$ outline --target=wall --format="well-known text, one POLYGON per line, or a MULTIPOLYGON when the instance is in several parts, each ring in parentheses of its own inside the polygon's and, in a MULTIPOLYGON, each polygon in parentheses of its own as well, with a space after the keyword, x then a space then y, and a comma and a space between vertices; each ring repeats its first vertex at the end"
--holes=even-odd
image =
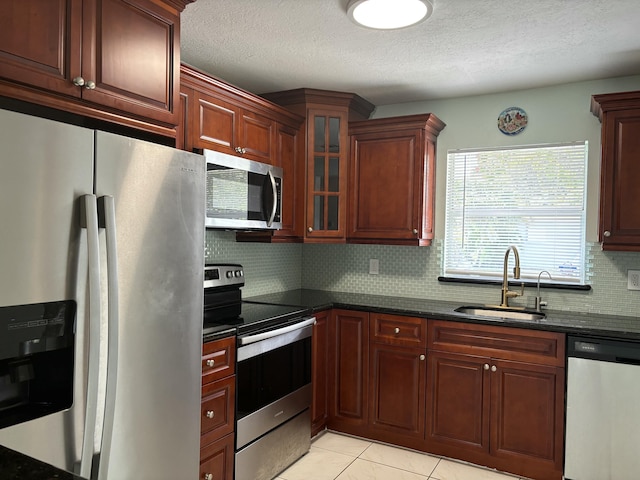
MULTIPOLYGON (((373 117, 385 117, 418 113, 433 112, 448 125, 438 137, 435 240, 432 247, 414 247, 359 245, 269 245, 235 244, 231 232, 207 232, 207 261, 243 263, 248 281, 243 293, 248 296, 299 287, 423 298, 442 299, 473 303, 497 303, 500 298, 499 286, 473 286, 440 283, 442 246, 444 233, 444 200, 446 177, 446 153, 448 149, 562 142, 574 140, 587 140, 589 144, 587 227, 587 241, 588 275, 593 289, 587 292, 543 290, 543 297, 548 300, 550 309, 558 309, 632 316, 637 317, 640 310, 640 292, 626 290, 626 269, 640 269, 640 253, 602 252, 596 242, 599 180, 600 123, 589 111, 591 95, 596 94, 640 89, 640 75, 490 95, 377 107, 373 117), (501 134, 497 128, 497 118, 502 109, 518 105, 529 114, 529 125, 521 134, 511 137, 501 134), (380 275, 368 275, 369 258, 380 259, 380 275)), ((535 291, 530 288, 525 291, 527 305, 533 306, 535 291)))
POLYGON ((301 284, 302 244, 268 244, 236 243, 234 232, 207 230, 205 244, 205 263, 238 263, 244 266, 246 284, 242 291, 244 297, 300 288, 301 284))

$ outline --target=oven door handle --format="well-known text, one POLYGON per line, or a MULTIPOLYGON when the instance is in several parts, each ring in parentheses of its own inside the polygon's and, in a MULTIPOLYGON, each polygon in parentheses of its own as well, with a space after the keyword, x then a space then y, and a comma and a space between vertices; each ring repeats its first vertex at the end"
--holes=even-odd
POLYGON ((316 323, 316 317, 306 317, 303 321, 277 329, 252 335, 241 337, 238 340, 239 346, 247 345, 284 334, 312 325, 316 323))

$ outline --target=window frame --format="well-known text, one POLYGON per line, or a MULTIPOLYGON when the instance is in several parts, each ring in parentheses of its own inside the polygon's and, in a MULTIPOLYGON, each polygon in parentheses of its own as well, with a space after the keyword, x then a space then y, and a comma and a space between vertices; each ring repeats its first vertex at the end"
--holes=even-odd
MULTIPOLYGON (((562 288, 590 289, 588 282, 586 249, 588 140, 579 141, 481 148, 451 149, 447 151, 447 163, 445 205, 445 229, 439 281, 469 283, 501 283, 503 272, 503 258, 508 246, 514 243, 519 250, 521 257, 528 254, 529 267, 521 260, 522 275, 520 281, 534 284, 540 271, 552 269, 552 280, 548 282, 562 288), (468 173, 468 163, 477 168, 480 164, 487 172, 492 167, 487 162, 498 158, 504 163, 499 165, 509 175, 513 176, 518 170, 529 166, 540 175, 549 177, 549 183, 523 182, 522 189, 516 193, 505 190, 504 197, 493 197, 475 202, 485 207, 467 206, 467 196, 481 185, 492 192, 500 191, 500 182, 490 183, 480 174, 468 173), (473 214, 482 222, 482 214, 477 212, 484 209, 485 219, 492 218, 487 227, 494 227, 497 233, 507 233, 509 227, 495 227, 499 222, 498 218, 507 218, 521 223, 518 228, 526 239, 524 243, 504 239, 504 235, 495 242, 485 242, 482 247, 474 249, 490 253, 491 260, 484 263, 480 260, 470 261, 471 256, 467 254, 473 247, 465 247, 466 237, 470 235, 464 231, 473 227, 473 214), (554 233, 545 236, 554 237, 547 245, 555 245, 558 252, 556 258, 573 259, 573 263, 560 264, 556 262, 545 265, 547 247, 539 247, 529 237, 538 232, 546 232, 545 225, 554 233), (526 203, 532 200, 538 186, 554 196, 545 198, 552 202, 541 208, 517 207, 504 207, 512 200, 524 199, 526 203), (572 166, 582 167, 567 177, 550 175, 569 170, 559 162, 564 158, 570 158, 572 166), (508 168, 510 153, 515 157, 513 169, 508 168), (565 244, 566 231, 571 231, 571 242, 565 244), (566 178, 565 187, 558 185, 558 179, 566 178), (570 202, 567 209, 558 208, 563 202, 570 202), (541 163, 554 155, 553 160, 548 165, 541 163), (568 227, 560 229, 564 218, 568 227), (538 156, 531 162, 531 155, 538 156), (545 173, 544 168, 553 170, 545 173), (570 270, 575 267, 576 275, 570 270), (466 212, 475 212, 468 216, 466 212)), ((509 277, 512 278, 512 268, 509 266, 509 277)), ((518 232, 510 232, 516 238, 518 232)), ((513 266, 513 258, 508 263, 513 266)))

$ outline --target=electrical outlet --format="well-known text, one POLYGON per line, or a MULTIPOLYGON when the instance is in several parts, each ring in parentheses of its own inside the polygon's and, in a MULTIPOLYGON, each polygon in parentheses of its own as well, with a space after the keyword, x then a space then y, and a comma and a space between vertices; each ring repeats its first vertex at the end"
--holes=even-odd
POLYGON ((369 270, 369 274, 379 274, 379 260, 377 259, 370 259, 369 270))
POLYGON ((628 287, 627 285, 628 290, 640 290, 640 270, 628 270, 628 287))

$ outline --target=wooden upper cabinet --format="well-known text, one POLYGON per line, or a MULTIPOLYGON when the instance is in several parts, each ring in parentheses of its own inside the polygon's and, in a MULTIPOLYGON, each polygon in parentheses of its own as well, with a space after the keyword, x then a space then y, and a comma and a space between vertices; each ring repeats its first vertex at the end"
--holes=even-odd
POLYGON ((180 20, 177 12, 160 3, 147 0, 96 0, 84 2, 83 23, 82 76, 86 84, 93 80, 95 88, 83 88, 83 99, 137 115, 173 125, 178 123, 179 78, 180 20))
POLYGON ((246 110, 241 107, 214 94, 196 91, 194 97, 195 103, 191 113, 190 123, 194 127, 191 132, 192 137, 191 142, 194 148, 214 150, 269 164, 274 164, 276 160, 276 123, 273 119, 246 110))
POLYGON ((303 234, 304 202, 298 202, 298 191, 304 188, 304 164, 299 160, 304 153, 303 118, 284 108, 188 65, 182 64, 180 79, 180 93, 182 101, 182 123, 178 128, 177 147, 189 151, 209 149, 281 167, 283 171, 282 200, 282 229, 276 231, 238 232, 236 236, 238 241, 273 242, 300 242, 303 234))
POLYGON ((281 155, 284 147, 285 155, 289 155, 291 151, 290 146, 282 146, 283 128, 289 136, 296 136, 303 119, 288 111, 257 96, 225 82, 213 76, 187 65, 183 64, 181 68, 181 93, 188 98, 185 133, 185 150, 210 149, 277 166, 282 163, 281 155))
POLYGON ((351 141, 350 162, 349 222, 346 241, 353 243, 371 243, 417 245, 426 246, 432 243, 434 226, 433 217, 435 193, 435 156, 436 138, 445 125, 432 114, 425 114, 351 122, 348 126, 351 141))
POLYGON ((81 52, 83 0, 6 0, 0 3, 0 77, 17 82, 70 96, 80 97, 82 90, 71 82, 73 73, 81 75, 81 52))
POLYGON ((599 237, 603 250, 615 250, 640 251, 640 197, 638 190, 640 179, 640 91, 598 95, 592 97, 591 112, 599 118, 602 124, 601 176, 599 237))
POLYGON ((348 126, 350 121, 363 120, 369 117, 374 108, 373 104, 353 93, 347 93, 303 88, 294 90, 262 94, 265 98, 306 118, 304 164, 306 171, 305 189, 299 191, 297 202, 305 206, 303 241, 312 242, 343 243, 346 238, 348 191, 348 167, 349 155, 348 126))
POLYGON ((190 0, 7 0, 0 3, 0 94, 74 113, 110 121, 173 137, 179 118, 180 12, 190 0))

